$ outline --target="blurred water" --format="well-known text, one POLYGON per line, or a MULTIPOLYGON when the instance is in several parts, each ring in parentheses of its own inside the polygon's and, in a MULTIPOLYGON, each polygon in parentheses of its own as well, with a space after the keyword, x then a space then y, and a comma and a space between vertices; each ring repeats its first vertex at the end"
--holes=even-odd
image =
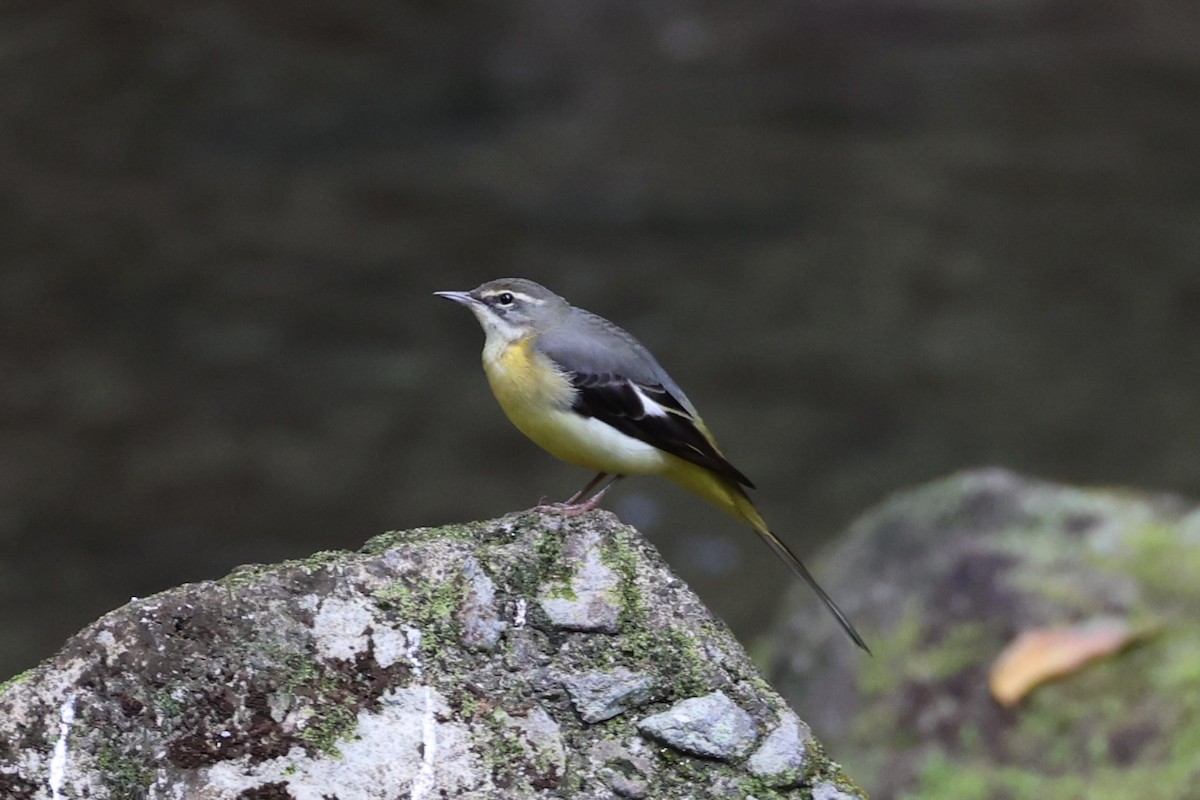
MULTIPOLYGON (((1192 1, 928 3, 536 3, 417 5, 371 2, 150 4, 122 1, 61 7, 20 4, 4 9, 0 307, 0 676, 30 665, 108 607, 180 582, 219 576, 236 564, 357 545, 376 531, 495 515, 570 493, 589 476, 545 457, 509 427, 485 389, 475 322, 429 293, 508 274, 533 277, 637 333, 688 390, 734 462, 757 482, 764 514, 804 554, 885 493, 966 466, 995 463, 1071 481, 1128 483, 1198 493, 1200 354, 1200 7, 1192 1)), ((762 625, 788 575, 746 531, 663 481, 644 479, 617 488, 610 506, 641 525, 703 597, 745 637, 762 625)))

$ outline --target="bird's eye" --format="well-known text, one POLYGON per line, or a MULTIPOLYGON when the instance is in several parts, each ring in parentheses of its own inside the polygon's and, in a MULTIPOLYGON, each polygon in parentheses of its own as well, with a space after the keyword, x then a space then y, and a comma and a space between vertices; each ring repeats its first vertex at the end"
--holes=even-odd
POLYGON ((504 292, 497 296, 497 300, 500 305, 509 306, 514 302, 514 297, 512 293, 504 292))

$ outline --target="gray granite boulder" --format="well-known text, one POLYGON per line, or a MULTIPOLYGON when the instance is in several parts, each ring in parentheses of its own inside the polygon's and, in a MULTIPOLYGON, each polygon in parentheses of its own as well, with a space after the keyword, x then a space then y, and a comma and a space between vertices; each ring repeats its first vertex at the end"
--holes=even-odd
POLYGON ((327 552, 303 561, 241 568, 222 580, 183 586, 114 610, 71 638, 57 655, 0 688, 0 798, 22 800, 89 797, 98 800, 389 800, 403 798, 599 798, 810 797, 815 790, 862 798, 862 794, 823 753, 731 636, 636 532, 603 511, 577 518, 530 512, 489 522, 384 534, 356 553, 327 552))

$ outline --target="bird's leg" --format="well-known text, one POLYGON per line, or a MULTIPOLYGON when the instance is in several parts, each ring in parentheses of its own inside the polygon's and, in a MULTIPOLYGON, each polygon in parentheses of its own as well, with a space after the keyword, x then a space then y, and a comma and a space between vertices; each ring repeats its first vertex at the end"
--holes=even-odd
POLYGON ((550 502, 544 495, 541 499, 535 509, 544 510, 556 510, 568 507, 573 507, 595 487, 601 481, 608 476, 609 473, 599 472, 582 488, 565 501, 561 502, 550 502))
POLYGON ((589 511, 595 508, 606 494, 621 480, 626 476, 621 474, 611 475, 611 477, 608 482, 603 485, 600 489, 587 500, 570 507, 572 508, 579 509, 579 513, 589 511))
POLYGON ((588 495, 608 474, 603 472, 599 472, 582 488, 561 504, 564 506, 572 506, 588 495))
POLYGON ((574 495, 568 501, 561 503, 543 504, 536 506, 538 510, 557 512, 568 516, 574 516, 585 513, 594 509, 611 488, 625 476, 620 474, 611 475, 601 472, 594 477, 585 487, 574 495), (605 478, 610 478, 606 483, 588 499, 582 501, 578 499, 583 497, 605 478))

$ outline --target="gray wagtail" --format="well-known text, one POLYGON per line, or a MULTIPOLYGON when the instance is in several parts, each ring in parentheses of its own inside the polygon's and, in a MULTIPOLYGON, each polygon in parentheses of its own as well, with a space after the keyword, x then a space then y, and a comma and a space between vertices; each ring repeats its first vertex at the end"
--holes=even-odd
POLYGON ((490 281, 469 292, 448 291, 435 293, 470 308, 484 330, 483 366, 495 397, 513 424, 538 445, 559 459, 599 472, 583 489, 557 508, 573 514, 592 509, 615 483, 628 474, 660 474, 749 524, 770 548, 812 588, 856 645, 870 652, 860 635, 795 554, 769 528, 746 493, 754 484, 725 458, 690 400, 646 348, 627 332, 606 319, 579 308, 532 280, 510 278, 490 281), (588 499, 583 499, 608 477, 608 481, 588 499))

